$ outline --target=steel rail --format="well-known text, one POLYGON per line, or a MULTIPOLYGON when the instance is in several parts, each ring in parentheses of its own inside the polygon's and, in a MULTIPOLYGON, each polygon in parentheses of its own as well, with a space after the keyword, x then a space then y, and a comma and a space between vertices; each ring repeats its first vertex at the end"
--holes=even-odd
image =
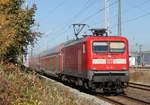
POLYGON ((126 95, 122 95, 122 97, 127 98, 131 100, 133 100, 141 103, 142 104, 146 105, 150 105, 150 102, 149 102, 142 100, 132 97, 126 95))
MULTIPOLYGON (((114 100, 111 98, 106 97, 108 96, 97 95, 99 96, 94 96, 100 99, 102 99, 113 104, 118 105, 128 105, 126 103, 122 102, 120 102, 114 99, 114 100)), ((150 105, 150 102, 148 102, 134 98, 129 96, 123 95, 121 95, 121 98, 126 98, 130 100, 132 101, 130 102, 134 101, 145 105, 150 105)), ((38 75, 41 77, 46 79, 50 79, 49 78, 42 75, 38 75)))
POLYGON ((150 70, 150 67, 130 67, 130 69, 140 69, 143 70, 141 69, 146 70, 150 70))
POLYGON ((150 85, 146 85, 137 83, 129 82, 129 86, 130 84, 133 85, 141 86, 145 87, 150 88, 150 85))
POLYGON ((116 105, 127 105, 121 102, 119 102, 115 100, 108 98, 105 96, 96 96, 97 98, 102 99, 116 105))
MULTIPOLYGON (((144 105, 142 104, 146 105, 150 105, 150 102, 146 102, 146 101, 135 98, 129 96, 123 95, 122 95, 118 97, 126 99, 132 102, 136 102, 141 104, 144 105)), ((116 101, 118 100, 111 98, 106 97, 108 96, 96 96, 96 97, 104 100, 116 105, 128 105, 126 102, 125 104, 123 100, 123 102, 116 101)))
POLYGON ((133 86, 129 86, 129 87, 138 89, 148 91, 150 92, 150 89, 144 88, 133 86))
POLYGON ((135 83, 129 83, 129 87, 138 89, 148 91, 150 92, 150 86, 148 85, 141 84, 135 83))

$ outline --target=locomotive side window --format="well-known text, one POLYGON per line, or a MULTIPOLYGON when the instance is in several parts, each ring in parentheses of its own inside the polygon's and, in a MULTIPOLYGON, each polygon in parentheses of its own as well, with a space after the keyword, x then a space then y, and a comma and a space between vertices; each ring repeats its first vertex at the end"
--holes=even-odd
POLYGON ((123 53, 125 50, 125 43, 123 42, 110 42, 110 52, 123 53))
POLYGON ((94 42, 93 45, 93 51, 97 53, 103 53, 108 52, 109 47, 108 42, 94 42))

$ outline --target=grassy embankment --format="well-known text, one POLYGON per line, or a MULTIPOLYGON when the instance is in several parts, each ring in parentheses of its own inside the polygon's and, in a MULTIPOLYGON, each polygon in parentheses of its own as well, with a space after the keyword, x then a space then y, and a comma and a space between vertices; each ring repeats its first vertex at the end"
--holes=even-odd
POLYGON ((130 81, 133 82, 138 82, 150 85, 150 70, 139 70, 131 69, 130 72, 130 81))
POLYGON ((1 67, 0 65, 0 105, 86 105, 93 105, 83 100, 82 101, 78 98, 74 96, 66 90, 61 88, 61 87, 56 86, 51 80, 51 82, 44 79, 39 78, 34 72, 27 73, 24 71, 23 71, 16 67, 13 67, 9 68, 9 70, 4 67, 1 67))

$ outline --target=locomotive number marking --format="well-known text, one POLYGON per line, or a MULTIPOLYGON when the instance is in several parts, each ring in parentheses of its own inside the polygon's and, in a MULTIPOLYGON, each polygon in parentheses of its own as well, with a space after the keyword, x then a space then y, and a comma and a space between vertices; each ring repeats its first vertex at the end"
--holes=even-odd
POLYGON ((113 64, 113 59, 107 59, 107 64, 113 64))

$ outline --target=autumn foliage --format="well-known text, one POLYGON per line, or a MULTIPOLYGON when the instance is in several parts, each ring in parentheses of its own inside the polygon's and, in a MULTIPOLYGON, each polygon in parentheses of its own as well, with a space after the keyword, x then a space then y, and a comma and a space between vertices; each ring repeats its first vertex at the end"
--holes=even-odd
POLYGON ((39 33, 33 31, 33 27, 35 23, 34 16, 36 8, 36 6, 34 5, 30 8, 23 6, 24 2, 24 0, 0 0, 0 62, 7 63, 16 63, 18 62, 18 58, 27 53, 26 49, 29 44, 33 44, 38 36, 39 36, 39 33))
POLYGON ((10 2, 10 0, 0 0, 0 4, 6 4, 10 2))
POLYGON ((88 102, 84 100, 79 99, 68 91, 68 90, 59 86, 57 86, 56 82, 47 80, 38 76, 36 73, 32 72, 28 72, 28 73, 17 67, 7 68, 7 70, 3 67, 0 66, 0 105, 95 105, 91 103, 88 104, 88 102))

